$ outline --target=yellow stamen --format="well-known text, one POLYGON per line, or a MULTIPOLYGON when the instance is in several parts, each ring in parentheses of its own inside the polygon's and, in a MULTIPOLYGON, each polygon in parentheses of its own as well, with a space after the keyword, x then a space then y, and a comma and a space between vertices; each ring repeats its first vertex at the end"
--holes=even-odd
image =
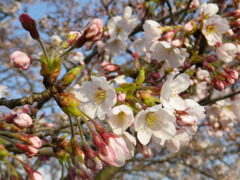
POLYGON ((124 122, 126 115, 123 111, 122 111, 118 113, 116 117, 119 122, 124 123, 124 122))
POLYGON ((94 100, 95 100, 97 104, 99 104, 105 99, 106 95, 106 91, 102 90, 103 89, 99 89, 95 92, 94 96, 94 100))
POLYGON ((146 119, 150 127, 154 126, 154 124, 155 126, 157 122, 158 124, 158 117, 152 112, 150 112, 146 114, 146 119))
POLYGON ((207 26, 206 31, 207 29, 207 33, 212 33, 216 31, 217 27, 212 25, 208 25, 210 26, 207 26))

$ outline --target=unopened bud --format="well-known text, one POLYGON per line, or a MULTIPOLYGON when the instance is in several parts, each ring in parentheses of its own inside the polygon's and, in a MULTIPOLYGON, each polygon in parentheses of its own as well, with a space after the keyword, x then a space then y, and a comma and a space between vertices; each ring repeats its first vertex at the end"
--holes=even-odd
POLYGON ((111 166, 114 166, 115 164, 115 153, 114 151, 110 146, 106 145, 101 148, 98 148, 98 152, 97 154, 100 159, 107 164, 111 166))
POLYGON ((87 41, 92 41, 94 42, 100 40, 102 37, 103 27, 103 23, 101 19, 93 19, 87 24, 85 28, 82 36, 81 36, 74 42, 73 47, 75 48, 79 48, 83 46, 87 41))
POLYGON ((184 116, 179 116, 181 117, 177 118, 177 124, 181 126, 191 126, 195 124, 196 124, 197 120, 195 117, 188 115, 182 115, 184 116))
POLYGON ((81 71, 83 67, 84 66, 79 66, 77 67, 76 67, 67 72, 62 81, 59 82, 59 87, 63 90, 67 88, 75 79, 79 74, 81 71))
POLYGON ((233 79, 237 80, 239 76, 239 73, 235 70, 233 70, 225 68, 225 70, 224 68, 225 72, 227 72, 233 79))
POLYGON ((5 149, 4 145, 0 144, 0 161, 4 159, 5 157, 9 155, 9 152, 5 149))
POLYGON ((81 104, 79 100, 71 93, 62 92, 64 93, 59 93, 55 95, 55 98, 58 104, 61 108, 66 114, 70 114, 74 116, 76 116, 76 117, 81 115, 81 113, 79 109, 80 104, 81 104))
POLYGON ((19 19, 21 23, 23 28, 28 31, 29 31, 30 34, 33 39, 39 39, 40 36, 39 35, 38 31, 36 27, 36 21, 33 19, 27 14, 24 13, 20 15, 19 19))
POLYGON ((102 62, 101 66, 104 70, 105 71, 111 73, 109 72, 114 72, 119 70, 119 67, 117 65, 110 63, 106 61, 105 61, 103 62, 102 62))
POLYGON ((17 51, 13 52, 10 56, 10 59, 11 63, 14 67, 24 69, 22 70, 27 70, 30 66, 30 65, 32 62, 31 57, 21 51, 17 51))
POLYGON ((63 48, 67 48, 73 45, 73 44, 81 35, 81 33, 77 31, 72 31, 70 32, 66 35, 67 39, 63 42, 62 47, 63 48))
POLYGON ((225 89, 225 87, 224 83, 215 77, 214 76, 214 81, 213 82, 215 90, 216 89, 220 91, 221 91, 225 89))
POLYGON ((143 156, 143 157, 147 159, 151 157, 153 156, 151 155, 153 155, 151 150, 147 145, 143 145, 139 143, 138 142, 137 147, 138 152, 140 152, 143 156))
POLYGON ((119 92, 117 96, 117 100, 122 103, 124 103, 126 98, 126 94, 122 92, 119 92))
POLYGON ((61 59, 57 58, 53 60, 52 59, 50 66, 48 63, 44 62, 41 63, 41 67, 40 74, 44 77, 43 82, 45 85, 49 86, 53 85, 56 81, 58 76, 59 76, 61 69, 61 59))
POLYGON ((16 147, 24 152, 27 156, 31 157, 37 154, 38 152, 38 150, 36 148, 29 146, 26 145, 21 143, 16 143, 16 147))
POLYGON ((85 37, 91 41, 97 41, 101 39, 103 30, 103 23, 101 19, 94 19, 90 21, 89 21, 84 31, 85 37))
POLYGON ((135 81, 136 85, 142 85, 142 84, 145 80, 145 71, 143 67, 141 67, 139 71, 139 73, 135 81))
POLYGON ((19 113, 21 114, 17 114, 13 117, 12 121, 13 120, 14 125, 21 129, 30 127, 32 124, 32 119, 28 114, 24 113, 19 113))

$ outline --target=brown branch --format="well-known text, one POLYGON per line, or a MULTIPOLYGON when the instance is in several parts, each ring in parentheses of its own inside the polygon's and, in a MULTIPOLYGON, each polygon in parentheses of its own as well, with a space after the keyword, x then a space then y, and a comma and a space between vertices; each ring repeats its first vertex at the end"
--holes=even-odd
POLYGON ((17 106, 21 106, 26 104, 30 104, 31 106, 34 102, 38 102, 40 103, 46 100, 51 98, 52 96, 53 95, 59 92, 56 86, 52 86, 47 89, 47 90, 40 93, 33 93, 33 95, 28 97, 25 96, 25 97, 14 99, 9 100, 5 98, 0 98, 0 106, 5 106, 11 109, 15 108, 17 106))
POLYGON ((204 106, 205 105, 212 104, 218 101, 225 99, 230 98, 240 93, 240 89, 239 91, 237 91, 233 93, 229 94, 225 96, 220 97, 212 99, 207 98, 209 97, 203 99, 198 102, 200 105, 204 106))

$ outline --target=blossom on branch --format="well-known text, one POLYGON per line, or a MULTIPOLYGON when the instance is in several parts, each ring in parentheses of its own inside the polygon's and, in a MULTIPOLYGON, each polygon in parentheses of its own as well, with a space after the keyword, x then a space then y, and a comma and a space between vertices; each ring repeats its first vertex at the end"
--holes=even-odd
POLYGON ((109 125, 112 129, 114 133, 119 135, 123 134, 124 131, 133 123, 134 119, 132 110, 127 106, 125 105, 119 105, 121 106, 117 106, 113 108, 112 108, 108 114, 108 116, 107 121, 109 125))
POLYGON ((115 89, 111 86, 108 83, 105 77, 99 77, 91 76, 92 81, 84 82, 81 88, 75 88, 74 91, 76 98, 77 98, 84 103, 83 108, 84 112, 92 118, 94 118, 98 117, 99 119, 103 119, 108 112, 115 104, 117 100, 115 89))
POLYGON ((229 24, 227 20, 222 18, 218 15, 214 15, 212 16, 206 20, 203 20, 203 25, 202 32, 205 37, 206 38, 208 43, 210 46, 214 46, 218 43, 221 43, 222 41, 222 34, 226 33, 227 32, 229 28, 229 24))
POLYGON ((176 129, 174 124, 176 120, 175 116, 169 111, 165 109, 162 108, 160 104, 155 106, 151 107, 141 111, 136 115, 134 123, 134 128, 137 133, 138 140, 142 143, 140 144, 146 145, 149 143, 152 136, 158 138, 164 143, 166 139, 167 140, 172 138, 175 134, 176 133, 176 129))

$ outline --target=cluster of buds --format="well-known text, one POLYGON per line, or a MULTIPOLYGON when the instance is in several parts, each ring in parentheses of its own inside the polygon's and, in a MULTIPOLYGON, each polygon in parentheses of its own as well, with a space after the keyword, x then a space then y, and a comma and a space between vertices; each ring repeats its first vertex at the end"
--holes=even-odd
POLYGON ((219 72, 218 75, 213 77, 213 82, 214 88, 215 88, 220 91, 224 90, 224 89, 230 85, 232 85, 236 82, 234 81, 237 80, 239 76, 238 72, 235 70, 230 69, 228 68, 224 68, 225 73, 223 72, 219 72))
POLYGON ((16 147, 24 152, 28 157, 32 157, 38 153, 38 148, 39 150, 42 146, 42 142, 37 136, 33 135, 14 134, 8 134, 13 137, 14 137, 19 140, 25 143, 26 144, 19 143, 21 142, 16 143, 16 147))
POLYGON ((126 143, 124 139, 122 137, 112 133, 107 133, 101 125, 95 122, 94 123, 95 127, 97 131, 100 135, 96 134, 98 133, 91 132, 92 134, 92 139, 94 143, 98 150, 98 157, 103 161, 109 165, 111 166, 115 166, 119 167, 124 165, 125 163, 126 155, 129 154, 129 151, 126 145, 126 143))

